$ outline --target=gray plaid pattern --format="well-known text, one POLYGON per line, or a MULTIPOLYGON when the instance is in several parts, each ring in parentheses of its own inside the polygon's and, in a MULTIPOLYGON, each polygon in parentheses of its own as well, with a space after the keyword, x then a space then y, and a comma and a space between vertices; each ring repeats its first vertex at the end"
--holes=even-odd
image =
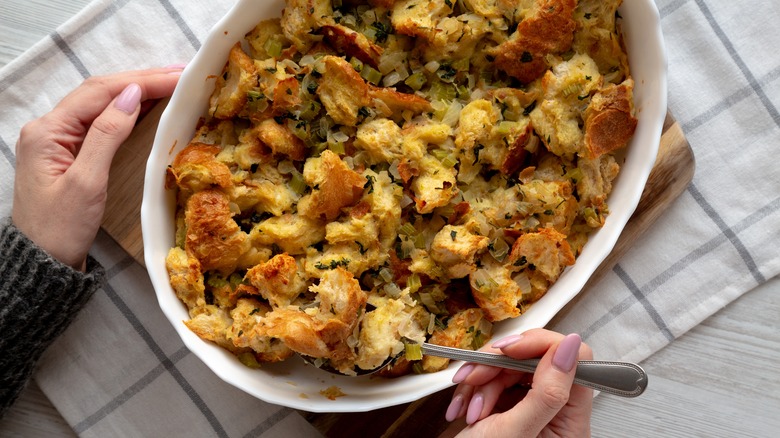
MULTIPOLYGON (((690 187, 603 280, 589 288, 553 330, 581 333, 601 358, 641 361, 728 303, 780 271, 780 259, 772 243, 780 238, 780 173, 774 159, 780 143, 780 58, 772 52, 780 45, 780 4, 773 0, 746 3, 721 0, 658 0, 669 58, 669 109, 680 123, 697 156, 697 173, 690 187)), ((92 254, 107 268, 109 280, 69 330, 46 354, 36 375, 40 386, 80 436, 163 436, 167 434, 205 436, 314 436, 318 435, 295 411, 264 403, 222 382, 185 348, 159 309, 146 272, 107 236, 100 233, 92 254)), ((87 76, 122 70, 168 64, 192 58, 212 24, 232 5, 232 1, 138 0, 98 0, 0 73, 0 215, 10 212, 16 139, 22 124, 48 110, 87 76)))

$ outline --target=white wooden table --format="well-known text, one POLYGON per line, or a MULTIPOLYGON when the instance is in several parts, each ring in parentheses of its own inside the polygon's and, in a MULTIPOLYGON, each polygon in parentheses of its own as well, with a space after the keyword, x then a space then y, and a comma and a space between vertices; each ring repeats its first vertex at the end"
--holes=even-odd
MULTIPOLYGON (((592 425, 594 437, 690 437, 776 437, 780 426, 780 310, 780 279, 775 278, 743 296, 642 363, 651 378, 649 389, 640 397, 632 400, 600 395, 595 401, 592 425)), ((89 0, 0 0, 0 67, 7 64, 86 5, 89 0)), ((76 436, 33 380, 0 423, 0 436, 76 436)))

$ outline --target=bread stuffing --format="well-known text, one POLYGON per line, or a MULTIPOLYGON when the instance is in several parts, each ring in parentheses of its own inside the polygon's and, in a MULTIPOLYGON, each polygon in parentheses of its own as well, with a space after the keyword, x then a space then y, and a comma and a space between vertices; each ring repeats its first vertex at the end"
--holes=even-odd
POLYGON ((591 232, 602 227, 609 214, 608 197, 620 169, 620 155, 637 129, 632 80, 621 36, 618 0, 287 0, 279 18, 263 20, 231 49, 221 74, 209 78, 214 90, 192 138, 167 168, 166 188, 176 191, 176 239, 165 262, 173 289, 190 313, 185 325, 203 339, 227 349, 250 368, 284 360, 297 353, 347 375, 378 368, 395 358, 381 376, 436 372, 449 366, 446 359, 404 355, 410 345, 424 342, 478 350, 492 335, 494 324, 520 316, 546 293, 577 259, 591 232))

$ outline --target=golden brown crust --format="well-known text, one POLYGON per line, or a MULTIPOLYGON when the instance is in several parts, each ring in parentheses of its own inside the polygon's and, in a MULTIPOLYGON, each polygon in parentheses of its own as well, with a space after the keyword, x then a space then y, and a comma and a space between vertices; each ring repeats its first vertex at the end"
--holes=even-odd
POLYGON ((257 288, 258 293, 266 299, 275 307, 284 307, 288 305, 302 292, 306 289, 306 284, 303 278, 299 274, 299 268, 295 258, 286 254, 280 254, 275 256, 268 261, 257 265, 249 269, 245 277, 253 286, 257 288))
POLYGON ((224 188, 232 187, 231 170, 223 163, 219 162, 215 157, 221 150, 221 146, 193 142, 180 151, 168 169, 169 183, 174 183, 181 187, 193 191, 202 190, 214 185, 224 188))
POLYGON ((348 62, 341 58, 333 56, 324 56, 325 71, 316 92, 328 113, 333 119, 337 123, 349 126, 355 126, 358 119, 358 110, 370 104, 369 87, 360 75, 348 62))
POLYGON ((247 242, 246 234, 242 232, 234 220, 230 208, 228 199, 223 193, 217 190, 206 190, 195 193, 189 198, 185 212, 185 220, 187 231, 185 243, 185 248, 188 254, 192 254, 200 261, 203 271, 216 270, 229 273, 234 270, 239 259, 245 250, 247 242))
POLYGON ((325 273, 318 284, 309 289, 316 294, 320 303, 317 311, 305 312, 294 306, 276 309, 266 315, 263 324, 263 334, 280 339, 289 347, 299 353, 310 356, 330 359, 333 366, 344 372, 350 371, 354 363, 355 354, 354 349, 350 347, 347 340, 351 335, 365 306, 367 297, 354 277, 347 271, 339 267, 325 273))
POLYGON ((333 12, 330 0, 287 0, 282 14, 281 25, 285 37, 291 41, 300 52, 306 52, 313 42, 312 33, 317 30, 324 24, 332 23, 333 12))
POLYGON ((169 252, 166 258, 166 268, 170 277, 170 283, 178 298, 190 309, 196 308, 205 304, 205 289, 203 276, 200 263, 196 258, 189 255, 181 248, 175 246, 169 252))
POLYGON ((362 195, 367 179, 347 166, 335 153, 325 149, 321 156, 321 169, 319 173, 322 177, 321 181, 311 195, 311 204, 306 214, 310 217, 320 218, 331 221, 340 215, 342 208, 356 204, 362 195))
POLYGON ((630 79, 619 85, 610 84, 592 97, 591 104, 584 113, 585 133, 585 145, 590 157, 594 158, 614 151, 624 147, 633 136, 638 122, 633 115, 633 102, 632 97, 633 81, 630 79))
POLYGON ((306 145, 285 126, 278 123, 273 119, 266 119, 258 124, 255 129, 258 138, 276 154, 284 155, 295 161, 303 161, 306 157, 307 149, 306 145))
POLYGON ((392 111, 392 114, 399 114, 404 111, 410 111, 415 114, 432 110, 431 103, 426 99, 417 95, 399 92, 391 88, 371 86, 369 88, 369 97, 380 100, 392 111))
POLYGON ((573 18, 573 13, 576 6, 576 0, 538 0, 531 14, 521 21, 511 39, 499 45, 495 51, 495 66, 524 83, 529 83, 542 75, 549 67, 545 59, 545 55, 562 53, 570 49, 572 44, 576 24, 573 18))
POLYGON ((300 82, 294 77, 290 77, 283 80, 279 81, 274 89, 274 99, 271 106, 273 116, 284 116, 291 113, 301 104, 302 100, 300 94, 300 82))
POLYGON ((228 61, 222 73, 217 79, 214 93, 211 97, 209 113, 214 117, 220 119, 227 119, 237 116, 247 102, 247 94, 257 82, 257 74, 254 62, 242 49, 240 43, 236 43, 230 51, 228 61))
POLYGON ((530 301, 536 301, 544 294, 552 283, 556 281, 565 267, 574 264, 575 258, 565 235, 552 228, 542 228, 538 232, 522 234, 514 243, 508 260, 511 265, 526 271, 530 279, 533 290, 530 301))
POLYGON ((347 58, 354 57, 365 63, 377 68, 380 57, 383 51, 381 47, 374 44, 364 35, 339 24, 322 26, 321 31, 325 39, 337 52, 345 54, 347 58))
MULTIPOLYGON (((485 316, 482 310, 478 308, 472 308, 459 312, 448 319, 446 329, 438 329, 433 332, 428 342, 432 344, 457 348, 473 350, 481 347, 485 340, 489 339, 491 335, 492 324, 483 321, 485 316)), ((449 363, 449 359, 441 358, 433 356, 423 356, 423 369, 427 372, 434 372, 444 369, 449 363)))

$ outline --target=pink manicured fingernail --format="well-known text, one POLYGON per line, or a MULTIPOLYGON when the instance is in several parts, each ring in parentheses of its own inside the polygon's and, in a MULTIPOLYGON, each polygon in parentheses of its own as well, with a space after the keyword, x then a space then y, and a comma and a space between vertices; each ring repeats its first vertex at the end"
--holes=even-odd
POLYGON ((459 394, 452 398, 450 405, 449 405, 445 415, 445 419, 449 422, 451 422, 457 419, 462 407, 463 403, 463 396, 459 394))
POLYGON ((484 400, 482 394, 478 392, 479 393, 475 393, 470 402, 467 413, 466 418, 467 424, 472 424, 479 420, 484 404, 484 400))
POLYGON ((518 334, 514 335, 511 335, 503 338, 493 343, 491 346, 498 349, 504 348, 519 341, 523 336, 522 334, 518 334))
POLYGON ((169 68, 184 69, 187 65, 187 63, 176 63, 178 64, 173 64, 163 67, 164 68, 169 68))
POLYGON ((475 369, 475 364, 467 363, 462 366, 455 374, 452 379, 453 383, 458 384, 465 380, 465 378, 475 369))
POLYGON ((581 337, 577 334, 569 334, 560 343, 553 357, 552 362, 553 366, 562 372, 567 373, 571 371, 577 361, 579 350, 581 343, 581 337))
POLYGON ((132 83, 125 88, 115 100, 115 107, 124 112, 129 114, 133 114, 140 104, 142 93, 141 87, 137 83, 132 83))

